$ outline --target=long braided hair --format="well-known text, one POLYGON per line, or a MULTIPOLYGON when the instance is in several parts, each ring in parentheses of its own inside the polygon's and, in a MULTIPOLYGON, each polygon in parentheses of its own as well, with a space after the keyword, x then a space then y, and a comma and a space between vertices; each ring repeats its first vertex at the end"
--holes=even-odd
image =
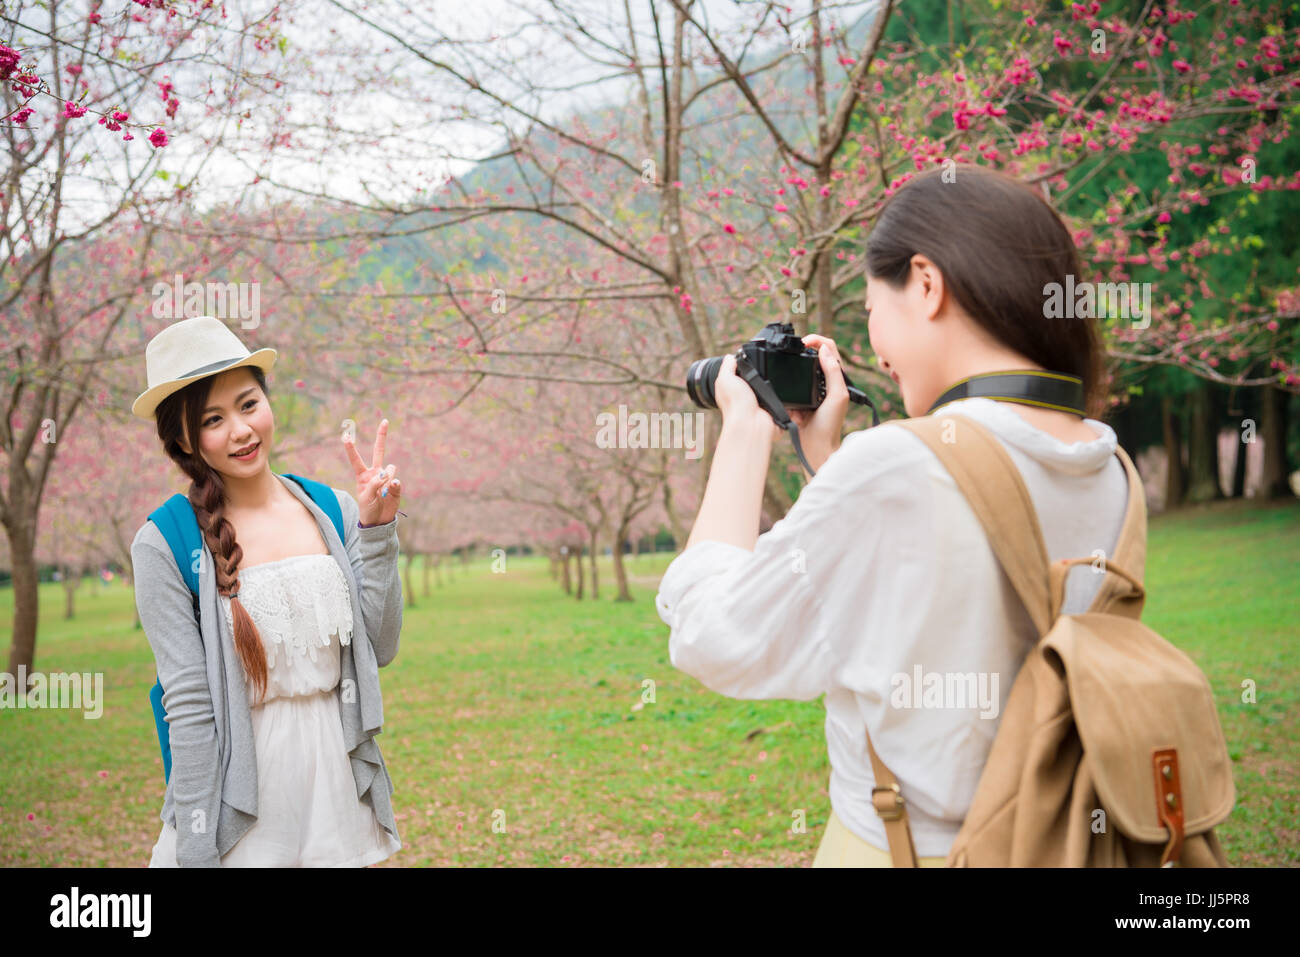
MULTIPOLYGON (((216 376, 207 376, 166 397, 156 409, 157 432, 167 454, 191 480, 187 498, 193 508, 202 535, 215 560, 218 594, 230 597, 235 647, 246 675, 251 679, 260 701, 265 693, 268 676, 265 648, 254 623, 238 597, 240 586, 238 571, 243 555, 232 524, 224 515, 226 500, 223 478, 202 459, 199 440, 201 420, 216 376), (185 453, 180 441, 187 434, 190 438, 191 453, 185 453)), ((268 394, 264 371, 260 367, 248 366, 264 395, 268 394)))

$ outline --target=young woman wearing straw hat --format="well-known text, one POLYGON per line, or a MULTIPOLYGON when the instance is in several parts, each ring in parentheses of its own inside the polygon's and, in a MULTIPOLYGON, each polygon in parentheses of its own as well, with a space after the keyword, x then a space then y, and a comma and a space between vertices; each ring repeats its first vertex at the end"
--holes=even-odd
POLYGON ((384 724, 377 668, 390 664, 397 652, 403 612, 396 523, 402 485, 384 459, 387 419, 380 424, 369 465, 346 436, 344 440, 356 480, 356 494, 332 488, 343 517, 344 536, 297 482, 271 470, 275 426, 265 376, 277 357, 274 349, 249 350, 219 319, 202 317, 174 322, 152 339, 146 350, 148 389, 132 404, 133 415, 155 423, 164 451, 190 481, 187 496, 202 535, 197 606, 165 538, 153 520, 143 523, 132 544, 137 609, 156 658, 173 760, 160 817, 164 823, 149 866, 365 866, 389 857, 401 847, 391 804, 392 782, 375 739, 384 724))

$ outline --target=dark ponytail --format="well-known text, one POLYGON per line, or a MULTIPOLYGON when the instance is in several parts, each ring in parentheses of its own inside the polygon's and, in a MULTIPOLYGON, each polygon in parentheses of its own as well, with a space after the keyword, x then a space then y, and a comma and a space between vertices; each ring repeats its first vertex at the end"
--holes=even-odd
POLYGON ((1080 262, 1071 234, 1054 209, 1032 188, 1002 171, 960 163, 954 168, 934 167, 906 182, 882 205, 866 245, 866 267, 871 277, 899 290, 906 285, 912 256, 920 252, 935 263, 944 276, 945 287, 967 314, 999 342, 1046 369, 1078 376, 1083 382, 1086 415, 1097 419, 1106 413, 1103 353, 1096 320, 1091 317, 1048 318, 1044 287, 1053 282, 1064 288, 1070 275, 1076 285, 1082 280, 1080 262))
MULTIPOLYGON (((156 409, 157 431, 167 454, 191 480, 188 496, 204 539, 215 560, 218 593, 230 597, 235 648, 246 674, 252 681, 260 702, 265 693, 268 677, 265 647, 253 621, 237 597, 240 586, 238 571, 243 552, 236 540, 234 526, 224 515, 226 501, 223 479, 201 457, 199 439, 202 415, 215 380, 215 376, 206 376, 165 398, 156 409), (182 436, 188 436, 192 451, 187 455, 180 443, 182 436)), ((266 375, 258 366, 248 366, 260 388, 267 395, 266 375)))

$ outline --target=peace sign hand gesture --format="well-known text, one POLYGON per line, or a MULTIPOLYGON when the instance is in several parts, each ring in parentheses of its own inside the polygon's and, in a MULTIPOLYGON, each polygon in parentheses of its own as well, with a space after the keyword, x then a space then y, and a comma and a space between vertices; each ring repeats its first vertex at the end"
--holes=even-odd
POLYGON ((400 503, 401 483, 393 477, 397 466, 383 464, 388 421, 385 417, 379 425, 374 446, 372 462, 368 467, 358 452, 350 433, 345 432, 343 440, 356 476, 357 486, 356 499, 359 506, 361 524, 368 526, 387 524, 394 520, 400 503))

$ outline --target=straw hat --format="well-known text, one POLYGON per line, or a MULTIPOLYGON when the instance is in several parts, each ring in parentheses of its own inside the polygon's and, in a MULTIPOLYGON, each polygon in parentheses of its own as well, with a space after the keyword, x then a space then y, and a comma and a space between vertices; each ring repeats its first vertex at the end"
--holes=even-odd
POLYGON ((251 353, 239 338, 220 320, 210 315, 176 321, 153 337, 146 348, 147 388, 134 402, 131 409, 133 415, 153 422, 156 407, 166 398, 196 380, 242 366, 257 366, 265 372, 271 370, 277 355, 276 349, 264 348, 251 353))

